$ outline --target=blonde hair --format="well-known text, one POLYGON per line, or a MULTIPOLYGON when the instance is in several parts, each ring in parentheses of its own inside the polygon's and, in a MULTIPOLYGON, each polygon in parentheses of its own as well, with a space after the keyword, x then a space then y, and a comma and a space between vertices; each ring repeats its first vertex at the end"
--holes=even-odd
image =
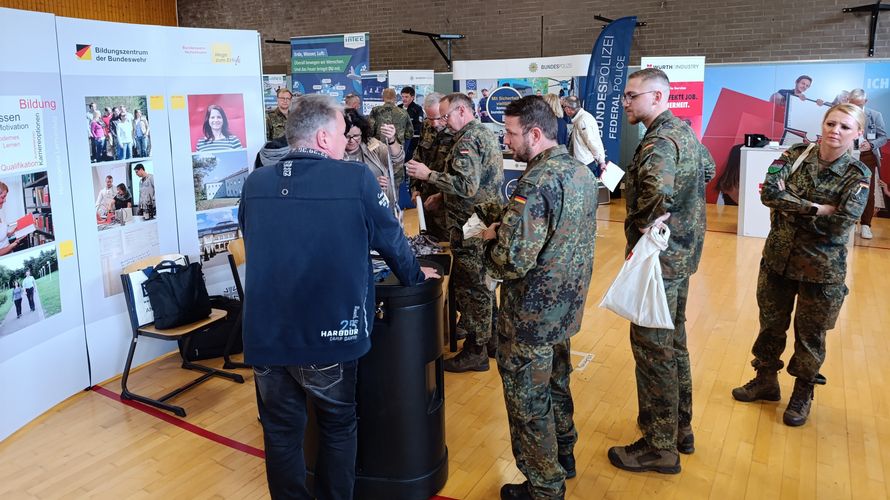
POLYGON ((564 113, 558 96, 549 92, 548 94, 543 95, 543 98, 548 105, 550 106, 557 118, 564 118, 564 113))
POLYGON ((865 114, 862 108, 849 103, 842 103, 831 107, 825 114, 823 119, 823 123, 827 120, 828 116, 834 111, 838 111, 851 117, 856 121, 859 126, 859 130, 861 131, 865 129, 865 114))

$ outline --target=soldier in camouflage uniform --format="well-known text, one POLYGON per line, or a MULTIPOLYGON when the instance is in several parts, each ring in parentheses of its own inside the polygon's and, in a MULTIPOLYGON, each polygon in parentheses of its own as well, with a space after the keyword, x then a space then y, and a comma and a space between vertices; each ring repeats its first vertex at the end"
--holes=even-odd
POLYGON ((503 279, 497 330, 499 338, 497 361, 503 384, 513 452, 518 467, 528 479, 526 483, 503 485, 501 499, 562 499, 565 494, 565 479, 576 475, 573 451, 577 436, 573 418, 573 399, 568 385, 571 371, 570 338, 579 331, 592 272, 596 229, 597 183, 592 173, 556 142, 557 119, 550 107, 540 96, 529 96, 512 102, 506 109, 505 145, 512 149, 517 160, 527 162, 527 167, 511 197, 501 222, 490 225, 482 237, 488 242, 485 253, 486 264, 492 276, 503 279))
POLYGON ((493 133, 474 118, 472 103, 464 94, 455 93, 440 100, 439 112, 446 120, 447 126, 454 131, 454 144, 445 162, 445 172, 435 172, 424 164, 413 161, 406 164, 409 176, 429 183, 442 193, 446 212, 446 222, 454 260, 452 277, 457 307, 461 313, 461 324, 468 334, 461 351, 458 355, 445 361, 444 369, 451 372, 484 371, 489 369, 487 343, 492 336, 492 319, 494 304, 494 292, 488 289, 485 278, 486 272, 480 249, 471 242, 464 243, 462 227, 473 214, 475 205, 500 202, 500 189, 503 182, 503 158, 497 137, 493 133))
MULTIPOLYGON (((444 172, 446 167, 445 162, 453 144, 453 134, 446 126, 439 112, 439 103, 443 96, 439 93, 433 92, 425 97, 424 102, 425 117, 419 143, 414 151, 413 160, 424 164, 434 171, 439 172, 444 172)), ((428 182, 421 181, 417 179, 411 179, 410 187, 413 201, 418 195, 422 196, 428 233, 443 241, 448 241, 449 237, 446 227, 443 196, 435 186, 428 182)))
POLYGON ((266 136, 267 142, 285 136, 284 130, 289 107, 292 100, 292 95, 291 91, 285 88, 279 88, 277 92, 277 108, 266 113, 266 136))
POLYGON ((395 105, 396 101, 396 94, 395 90, 391 88, 383 89, 382 96, 384 104, 376 107, 371 110, 369 116, 373 137, 381 141, 387 141, 380 132, 380 126, 384 124, 393 124, 396 128, 395 140, 404 145, 408 143, 413 136, 413 126, 407 112, 395 105))
POLYGON ((785 425, 798 426, 805 424, 810 411, 814 384, 825 357, 826 331, 833 328, 848 290, 844 283, 846 274, 847 242, 868 201, 871 172, 869 168, 848 154, 854 140, 863 133, 865 116, 860 107, 849 104, 840 104, 829 109, 823 121, 822 140, 818 145, 794 145, 769 167, 761 192, 762 203, 771 208, 771 228, 764 247, 757 287, 757 299, 760 312, 760 330, 752 350, 757 377, 731 392, 736 400, 747 402, 760 400, 777 401, 781 399, 777 373, 783 366, 782 358, 793 309, 794 317, 795 350, 788 365, 788 373, 796 377, 793 392, 783 418, 785 425))
POLYGON ((637 420, 644 437, 631 445, 612 447, 607 454, 615 467, 635 472, 654 471, 662 473, 677 473, 681 470, 678 452, 690 453, 694 452, 694 439, 691 428, 692 406, 692 387, 689 358, 686 346, 685 313, 690 276, 697 270, 701 255, 706 227, 705 202, 705 185, 715 175, 715 165, 709 152, 698 140, 692 129, 668 110, 669 82, 664 72, 654 68, 647 68, 630 75, 623 98, 624 108, 631 124, 643 123, 647 129, 625 177, 627 208, 625 227, 628 254, 646 231, 669 223, 671 233, 667 248, 660 255, 664 286, 674 326, 674 330, 648 328, 632 324, 630 338, 635 361, 639 414, 637 420))

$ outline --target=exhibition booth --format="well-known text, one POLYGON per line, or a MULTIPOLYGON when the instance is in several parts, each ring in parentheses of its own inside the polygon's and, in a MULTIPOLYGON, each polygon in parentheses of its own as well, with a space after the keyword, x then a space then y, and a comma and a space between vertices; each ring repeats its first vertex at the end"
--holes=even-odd
MULTIPOLYGON (((0 8, 0 38, 8 48, 30 42, 0 64, 0 190, 7 193, 0 203, 0 216, 9 231, 0 252, 0 401, 0 441, 74 393, 121 374, 132 337, 119 273, 124 267, 152 254, 180 253, 201 260, 210 293, 232 296, 236 291, 226 256, 227 244, 241 237, 237 222, 239 192, 265 139, 263 109, 274 102, 267 98, 288 81, 284 75, 262 77, 261 43, 256 31, 176 28, 81 20, 0 8), (10 294, 28 276, 35 278, 34 307, 27 303, 19 317, 10 294), (133 123, 134 136, 107 130, 114 113, 133 123), (129 212, 106 204, 120 194, 129 212), (211 117, 226 124, 222 131, 210 126, 211 117)), ((708 203, 739 204, 739 235, 764 237, 769 226, 769 212, 759 201, 758 187, 768 166, 789 143, 818 139, 823 111, 855 87, 869 92, 868 107, 890 111, 890 64, 886 61, 862 61, 713 65, 661 57, 645 64, 673 70, 689 64, 701 64, 702 76, 678 77, 674 109, 694 126, 717 162, 717 177, 707 188, 708 203), (779 145, 743 149, 745 134, 761 134, 779 145), (810 79, 803 97, 787 94, 801 75, 810 79)), ((366 114, 384 88, 415 87, 419 104, 433 89, 437 76, 430 70, 371 71, 366 33, 293 38, 291 87, 298 91, 326 93, 341 99, 351 92, 363 97, 366 114)), ((453 90, 473 94, 481 122, 502 138, 504 108, 514 99, 533 94, 580 95, 589 81, 591 55, 454 62, 453 90)), ((644 130, 627 124, 619 111, 596 114, 601 133, 623 143, 608 158, 625 168, 644 130)), ((443 401, 438 352, 425 345, 431 356, 424 360, 426 403, 431 409, 443 401)), ((133 363, 144 363, 176 349, 174 344, 146 339, 133 363)), ((525 167, 506 156, 503 197, 507 199, 525 167)), ((623 92, 623 82, 606 81, 615 96, 623 92)), ((435 461, 426 472, 438 478, 440 463, 435 461)))

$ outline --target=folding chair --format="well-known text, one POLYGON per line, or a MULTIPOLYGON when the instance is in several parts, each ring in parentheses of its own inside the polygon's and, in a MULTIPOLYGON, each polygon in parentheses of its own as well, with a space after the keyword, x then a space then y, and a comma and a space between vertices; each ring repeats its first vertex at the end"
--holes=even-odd
MULTIPOLYGON (((121 275, 132 331, 132 337, 121 381, 121 398, 127 400, 135 400, 173 413, 181 417, 186 417, 186 411, 181 407, 170 404, 166 401, 215 376, 229 379, 238 383, 243 383, 245 379, 240 375, 189 362, 183 356, 181 368, 202 372, 201 376, 174 390, 156 399, 136 394, 130 391, 127 385, 138 340, 142 336, 171 341, 183 340, 183 347, 179 353, 188 352, 188 345, 193 334, 203 331, 208 326, 226 317, 226 311, 212 308, 210 317, 179 327, 162 330, 155 328, 153 322, 140 324, 133 284, 129 274, 153 266, 164 260, 172 260, 183 259, 187 264, 187 258, 176 254, 145 258, 126 267, 121 275)), ((141 289, 138 296, 142 297, 141 289)))
POLYGON ((240 313, 230 332, 228 340, 224 352, 224 364, 224 369, 252 368, 247 364, 230 360, 230 354, 238 335, 242 336, 242 326, 243 312, 244 294, 242 282, 239 272, 239 267, 245 264, 246 260, 243 240, 241 238, 230 241, 227 246, 228 254, 228 259, 239 298, 242 304, 242 308, 240 313))

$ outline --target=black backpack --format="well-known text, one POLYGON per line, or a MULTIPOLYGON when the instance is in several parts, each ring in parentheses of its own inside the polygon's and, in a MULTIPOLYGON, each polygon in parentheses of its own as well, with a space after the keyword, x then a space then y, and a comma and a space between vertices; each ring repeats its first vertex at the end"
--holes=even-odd
POLYGON ((188 344, 188 349, 184 351, 184 339, 179 340, 180 351, 184 359, 188 361, 202 360, 221 357, 225 354, 225 350, 230 334, 234 335, 233 344, 229 355, 243 352, 243 345, 241 331, 234 332, 232 331, 237 325, 242 306, 240 301, 222 296, 210 296, 210 307, 227 311, 227 316, 222 320, 215 322, 204 329, 191 335, 188 344))

